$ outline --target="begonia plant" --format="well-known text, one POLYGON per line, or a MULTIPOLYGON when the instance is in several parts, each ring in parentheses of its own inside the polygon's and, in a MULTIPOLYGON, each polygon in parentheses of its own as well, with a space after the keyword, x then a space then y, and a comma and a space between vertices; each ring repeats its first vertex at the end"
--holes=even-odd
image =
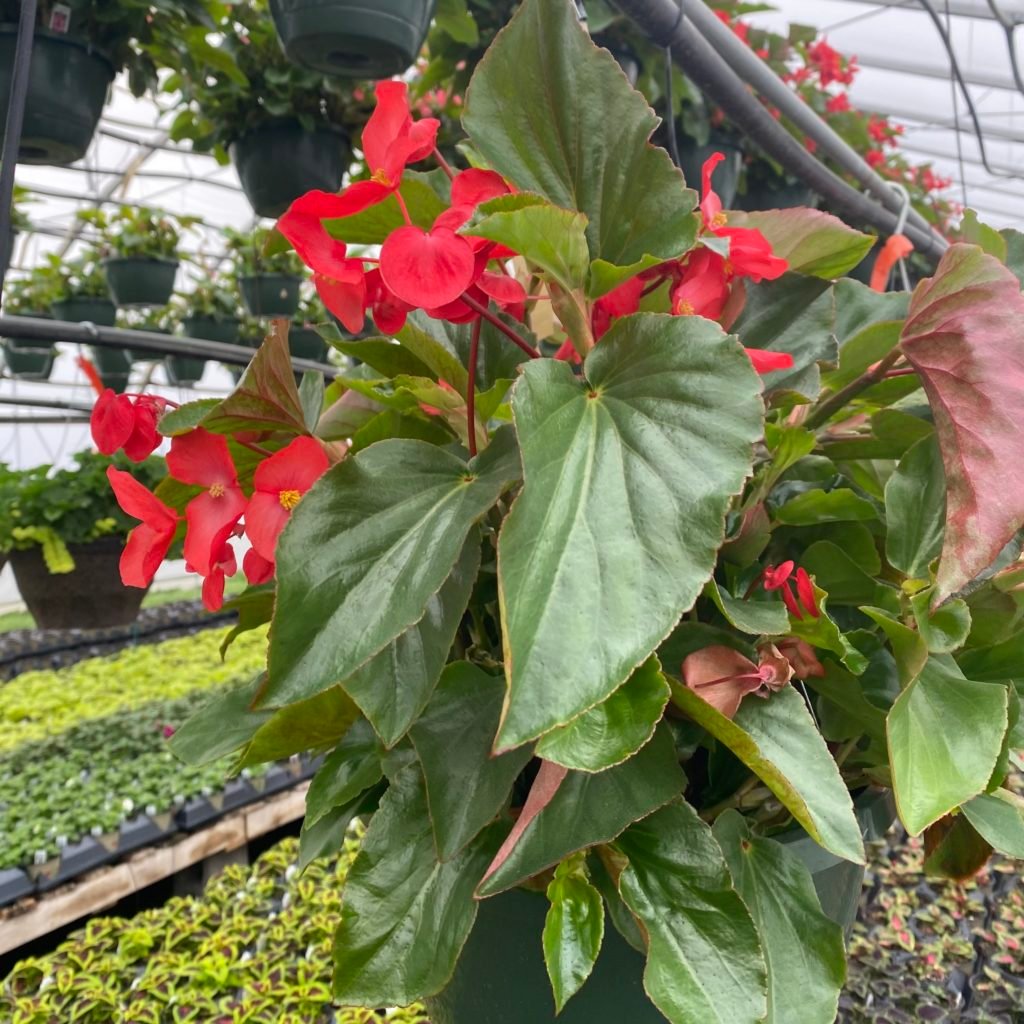
MULTIPOLYGON (((821 856, 862 865, 864 801, 890 792, 906 830, 927 837, 929 871, 967 875, 993 850, 1024 854, 1024 814, 1003 783, 1022 743, 1017 677, 1024 652, 1024 493, 1018 464, 1024 438, 1022 236, 1010 231, 952 247, 912 295, 843 279, 874 241, 819 210, 731 213, 717 200, 712 157, 698 196, 650 137, 658 121, 608 52, 593 45, 569 0, 526 0, 478 65, 464 101, 466 169, 453 168, 435 149, 436 120, 412 118, 402 82, 381 82, 362 144, 372 176, 339 192, 300 197, 278 223, 331 311, 354 332, 368 310, 381 336, 333 343, 360 362, 327 385, 311 373, 296 387, 279 321, 229 398, 190 403, 162 415, 170 479, 147 497, 113 476, 122 505, 144 522, 125 554, 125 576, 150 577, 177 529, 211 607, 241 558, 251 588, 236 601, 240 630, 271 621, 266 672, 186 722, 171 742, 182 757, 201 761, 239 749, 238 766, 305 749, 327 752, 307 797, 304 857, 337 848, 352 817, 370 816, 366 837, 344 885, 333 993, 340 1005, 395 1006, 438 995, 452 979, 482 903, 518 886, 548 894, 547 925, 523 940, 544 951, 556 1009, 585 989, 603 944, 628 941, 645 955, 644 990, 669 1022, 832 1021, 844 975, 842 928, 823 912, 806 862, 778 839, 814 841, 821 856)), ((148 412, 109 397, 94 421, 107 446, 148 412)))

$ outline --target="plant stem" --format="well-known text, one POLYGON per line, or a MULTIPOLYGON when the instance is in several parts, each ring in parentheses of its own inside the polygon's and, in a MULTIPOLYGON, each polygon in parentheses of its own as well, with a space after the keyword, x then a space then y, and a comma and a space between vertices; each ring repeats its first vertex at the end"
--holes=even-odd
POLYGON ((453 170, 441 153, 439 149, 435 146, 433 151, 433 155, 439 166, 448 177, 450 180, 454 180, 455 174, 453 170))
POLYGON ((473 324, 470 343, 468 374, 467 405, 468 437, 468 445, 470 454, 474 458, 477 454, 475 405, 475 395, 479 342, 482 326, 482 319, 478 317, 473 324))
POLYGON ((247 448, 264 457, 268 457, 273 454, 271 451, 257 444, 247 441, 235 436, 234 439, 236 443, 243 447, 247 448))
MULTIPOLYGON (((709 808, 701 812, 701 819, 710 822, 727 809, 743 807, 747 798, 757 789, 761 782, 757 776, 751 776, 730 796, 709 808)), ((764 798, 762 794, 758 793, 757 800, 764 798)), ((764 793, 770 795, 769 791, 765 790, 764 793)))
POLYGON ((404 218, 407 225, 411 226, 413 224, 403 197, 401 196, 400 189, 396 189, 393 194, 394 194, 399 205, 404 218))
POLYGON ((802 423, 807 430, 817 428, 826 422, 852 399, 865 390, 884 379, 887 373, 901 357, 902 353, 897 349, 849 384, 819 403, 802 423))
POLYGON ((499 330, 532 358, 540 358, 540 353, 521 338, 498 317, 487 308, 467 293, 463 293, 460 300, 499 330))

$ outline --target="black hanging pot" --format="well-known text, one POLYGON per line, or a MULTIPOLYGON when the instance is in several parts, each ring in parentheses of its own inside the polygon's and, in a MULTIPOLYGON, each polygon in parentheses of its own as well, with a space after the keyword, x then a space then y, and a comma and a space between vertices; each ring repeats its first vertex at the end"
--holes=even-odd
POLYGON ((72 296, 53 303, 51 309, 56 319, 71 322, 86 322, 105 327, 115 326, 116 316, 116 307, 110 299, 102 296, 72 296))
POLYGON ((243 190, 254 211, 261 217, 278 218, 293 200, 311 190, 338 191, 351 158, 351 152, 347 137, 342 131, 326 127, 307 132, 296 120, 266 124, 232 142, 229 148, 230 157, 237 170, 243 190))
POLYGON ((288 57, 297 64, 328 74, 368 79, 385 78, 400 74, 413 64, 423 44, 434 12, 435 0, 270 0, 270 9, 283 47, 288 57))
MULTIPOLYGON (((26 380, 47 380, 51 373, 57 352, 54 346, 33 340, 20 340, 8 338, 2 340, 3 360, 9 373, 16 378, 26 380)), ((25 313, 39 318, 50 319, 48 315, 40 313, 25 313)))
MULTIPOLYGON (((84 156, 94 135, 115 71, 108 60, 85 43, 68 36, 37 28, 32 49, 28 88, 18 158, 19 163, 62 165, 70 164, 84 156)), ((16 47, 17 25, 0 23, 0 123, 5 126, 16 47)))
POLYGON ((237 318, 217 318, 209 316, 194 316, 183 319, 182 325, 185 336, 197 339, 214 341, 229 344, 238 344, 241 321, 237 318))
POLYGON ((292 357, 318 362, 325 362, 327 354, 327 344, 315 329, 296 325, 292 325, 289 332, 289 347, 292 357))
POLYGON ((96 346, 91 348, 91 358, 105 387, 110 388, 119 393, 127 389, 129 381, 131 366, 131 358, 126 350, 96 346))
POLYGON ((112 298, 118 307, 143 306, 165 306, 172 294, 179 264, 178 260, 130 257, 111 257, 102 262, 112 298))
POLYGON ((75 562, 75 569, 70 573, 55 575, 48 571, 39 546, 10 552, 10 560, 21 595, 39 629, 98 629, 130 624, 135 620, 146 592, 143 588, 126 587, 121 583, 119 563, 125 539, 118 537, 104 537, 87 544, 69 544, 68 548, 75 562))
POLYGON ((164 362, 164 367, 170 384, 183 387, 191 386, 197 383, 202 377, 207 360, 200 357, 177 355, 166 355, 164 362))
POLYGON ((240 277, 239 284, 243 302, 250 315, 259 317, 276 316, 290 317, 298 310, 301 278, 296 275, 273 273, 240 277))
MULTIPOLYGON (((517 889, 481 901, 476 924, 463 950, 450 985, 439 996, 425 1001, 432 1024, 664 1024, 666 1020, 645 995, 642 979, 645 958, 625 941, 609 920, 606 924, 601 951, 591 977, 557 1017, 543 958, 541 939, 548 903, 543 894, 517 889)), ((810 870, 824 913, 848 929, 855 919, 865 868, 837 858, 820 847, 799 828, 775 837, 789 846, 810 870)), ((871 790, 855 802, 858 819, 867 838, 876 838, 887 830, 895 816, 890 794, 871 790)))
POLYGON ((746 194, 738 197, 736 208, 748 211, 802 207, 816 207, 818 199, 816 193, 809 187, 800 182, 780 185, 770 185, 756 182, 748 185, 746 194))

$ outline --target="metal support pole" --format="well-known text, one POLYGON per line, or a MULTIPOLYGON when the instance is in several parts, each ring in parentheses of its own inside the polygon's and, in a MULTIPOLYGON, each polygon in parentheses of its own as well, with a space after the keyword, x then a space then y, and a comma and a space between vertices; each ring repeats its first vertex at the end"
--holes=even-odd
MULTIPOLYGON (((12 224, 12 203, 16 164, 20 146, 34 35, 37 6, 37 0, 21 0, 21 6, 14 62, 11 72, 11 83, 2 150, 0 154, 0 239, 6 240, 10 235, 12 224)), ((6 275, 8 260, 4 259, 0 265, 0 294, 6 275)))

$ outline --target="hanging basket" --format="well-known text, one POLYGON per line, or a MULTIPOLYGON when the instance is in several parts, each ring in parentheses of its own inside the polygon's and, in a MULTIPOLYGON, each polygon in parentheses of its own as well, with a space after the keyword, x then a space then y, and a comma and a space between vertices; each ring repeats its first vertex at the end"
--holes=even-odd
POLYGON ((170 260, 128 257, 113 257, 102 261, 112 298, 118 307, 145 306, 165 306, 172 294, 179 264, 177 260, 170 260))
POLYGON ((292 61, 305 67, 325 73, 366 79, 385 78, 400 74, 413 64, 423 44, 434 12, 435 0, 270 0, 270 9, 285 52, 292 61))
POLYGON ((321 128, 311 132, 306 130, 297 122, 288 121, 266 125, 237 139, 229 147, 230 157, 237 170, 243 190, 254 211, 261 217, 278 218, 293 200, 311 190, 338 191, 351 158, 351 151, 346 135, 339 130, 321 128))
POLYGON ((301 277, 285 274, 259 274, 240 278, 239 283, 243 303, 250 314, 257 317, 292 316, 298 308, 301 277))
POLYGON ((202 377, 207 360, 200 357, 172 355, 165 356, 164 365, 169 383, 176 386, 187 387, 196 384, 202 377))
MULTIPOLYGON (((18 163, 67 165, 84 156, 94 135, 114 74, 113 68, 106 58, 74 38, 37 29, 33 44, 18 163)), ((10 93, 11 70, 14 66, 16 47, 17 25, 0 23, 0 124, 5 125, 10 93)))
POLYGON ((770 186, 757 183, 749 186, 746 194, 738 197, 736 205, 738 209, 750 211, 802 207, 817 207, 818 198, 815 192, 807 186, 799 182, 780 186, 770 186))
POLYGON ((75 568, 71 573, 56 575, 49 573, 38 546, 10 552, 10 560, 20 593, 39 629, 97 629, 130 624, 135 620, 146 591, 140 588, 125 587, 121 582, 119 564, 124 538, 105 537, 87 544, 69 544, 68 548, 75 562, 75 568))
POLYGON ((229 344, 238 344, 241 321, 237 318, 229 318, 219 319, 207 316, 186 317, 182 322, 182 326, 185 336, 197 339, 214 341, 229 344))
MULTIPOLYGON (((27 341, 12 339, 3 339, 2 344, 4 363, 9 374, 17 379, 42 381, 49 378, 57 352, 55 347, 36 341, 27 341)), ((41 318, 43 314, 32 314, 41 318)))
POLYGON ((327 354, 327 345, 316 329, 292 325, 289 332, 289 347, 292 357, 318 362, 325 362, 327 354))
POLYGON ((92 323, 98 326, 113 327, 116 320, 116 307, 109 298, 97 296, 73 296, 52 304, 51 309, 56 319, 63 321, 92 323))
POLYGON ((105 387, 110 388, 119 393, 127 389, 129 381, 131 366, 131 358, 125 350, 97 346, 90 349, 91 358, 105 387))

